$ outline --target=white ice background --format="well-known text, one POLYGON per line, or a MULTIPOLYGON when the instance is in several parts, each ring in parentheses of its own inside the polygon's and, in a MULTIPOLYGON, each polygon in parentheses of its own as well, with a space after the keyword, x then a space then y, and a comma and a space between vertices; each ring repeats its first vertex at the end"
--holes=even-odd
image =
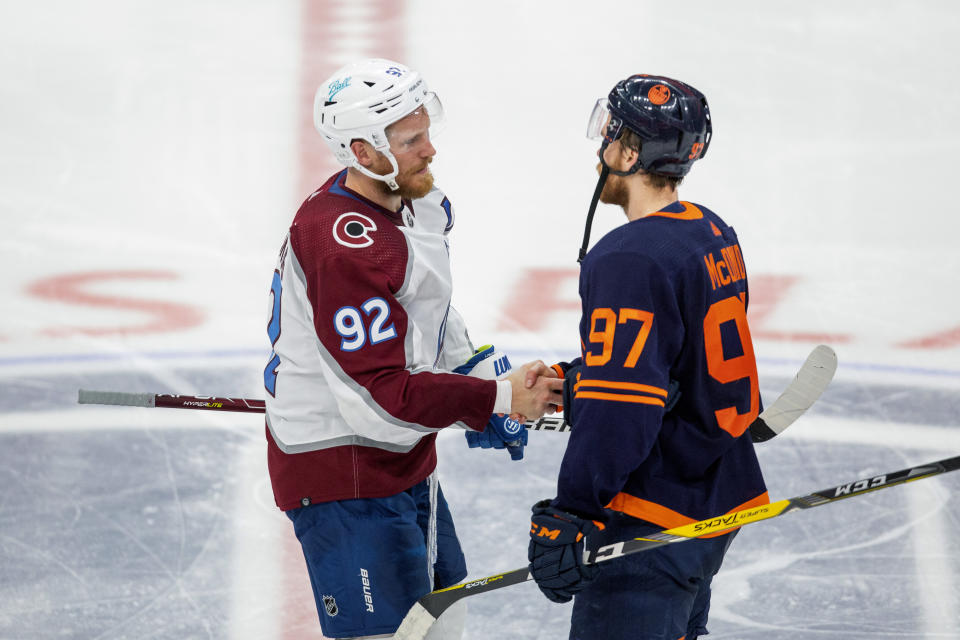
MULTIPOLYGON (((271 503, 260 416, 76 406, 78 387, 262 398, 261 372, 269 351, 265 328, 270 280, 280 240, 302 198, 299 175, 303 146, 323 143, 301 135, 301 2, 0 1, 0 349, 0 638, 318 638, 311 596, 289 523, 271 503), (162 331, 124 332, 158 317, 168 323, 162 331)), ((495 342, 518 361, 575 356, 577 313, 527 306, 514 287, 535 268, 573 269, 594 180, 595 145, 583 137, 588 111, 615 81, 636 72, 683 78, 708 95, 715 125, 712 146, 681 188, 681 197, 710 206, 738 230, 752 282, 792 282, 761 319, 755 342, 765 400, 775 398, 820 336, 834 337, 840 370, 820 403, 784 436, 758 448, 774 500, 960 453, 960 221, 954 194, 960 112, 960 5, 944 1, 534 2, 409 0, 400 21, 405 62, 421 71, 445 103, 448 124, 436 144, 435 175, 457 210, 452 250, 457 304, 478 342, 495 342), (512 319, 544 314, 538 331, 522 330, 512 319)), ((712 638, 960 638, 960 473, 746 527, 715 584, 712 638)), ((566 436, 535 432, 523 463, 511 463, 503 452, 467 450, 460 433, 440 437, 440 477, 453 509, 473 578, 525 565, 529 504, 552 494, 566 436)), ((550 604, 529 584, 472 598, 467 638, 565 638, 569 608, 550 604)), ((378 19, 369 2, 326 2, 343 27, 332 47, 340 58, 380 54, 364 25, 378 19)), ((593 239, 623 222, 622 211, 601 205, 593 239)), ((576 279, 565 278, 557 299, 576 302, 576 279)))

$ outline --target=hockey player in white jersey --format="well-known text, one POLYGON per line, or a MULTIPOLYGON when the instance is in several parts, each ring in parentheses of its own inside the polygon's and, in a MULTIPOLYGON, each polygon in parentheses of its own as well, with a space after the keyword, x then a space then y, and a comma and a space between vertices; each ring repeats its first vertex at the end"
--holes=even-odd
MULTIPOLYGON (((447 237, 454 223, 454 208, 442 192, 433 187, 431 130, 443 117, 442 105, 417 72, 393 61, 373 59, 344 67, 318 88, 314 108, 315 125, 345 169, 329 178, 300 208, 283 243, 273 281, 268 332, 274 352, 264 372, 269 470, 276 503, 290 518, 302 546, 324 634, 329 638, 390 637, 412 604, 428 591, 457 583, 468 574, 450 514, 435 476, 437 431, 455 425, 481 434, 486 446, 506 447, 517 460, 526 441, 523 418, 537 418, 560 401, 560 383, 543 363, 530 363, 512 373, 491 347, 474 352, 461 317, 450 304, 452 288, 447 237), (543 374, 531 389, 524 384, 524 373, 530 369, 543 374)), ((446 637, 460 637, 463 612, 458 620, 448 620, 446 637)))

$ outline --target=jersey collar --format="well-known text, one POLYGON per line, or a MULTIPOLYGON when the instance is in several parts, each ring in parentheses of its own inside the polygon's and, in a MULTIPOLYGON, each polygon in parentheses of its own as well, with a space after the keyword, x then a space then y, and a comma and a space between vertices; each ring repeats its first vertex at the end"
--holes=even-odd
POLYGON ((675 201, 658 211, 648 215, 657 216, 683 220, 695 220, 703 218, 703 213, 699 208, 691 203, 683 201, 675 201))
POLYGON ((397 211, 391 211, 376 203, 368 199, 355 191, 345 186, 345 181, 347 173, 347 169, 343 169, 329 188, 329 193, 352 199, 376 210, 396 224, 400 226, 404 226, 404 213, 407 209, 412 216, 413 212, 412 203, 408 200, 404 199, 401 203, 401 208, 397 211))

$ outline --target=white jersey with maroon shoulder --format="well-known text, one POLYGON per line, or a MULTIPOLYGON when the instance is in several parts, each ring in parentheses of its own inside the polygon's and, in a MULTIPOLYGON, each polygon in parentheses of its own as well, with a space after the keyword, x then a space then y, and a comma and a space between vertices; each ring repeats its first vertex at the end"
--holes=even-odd
POLYGON ((268 333, 274 350, 265 372, 268 461, 277 504, 284 510, 315 502, 396 494, 426 478, 436 465, 434 441, 437 430, 455 424, 481 429, 492 414, 497 383, 448 372, 473 354, 462 319, 450 305, 452 288, 447 237, 454 220, 452 205, 436 188, 424 198, 404 204, 399 212, 390 212, 345 187, 346 170, 332 177, 300 207, 284 243, 274 272, 268 333))

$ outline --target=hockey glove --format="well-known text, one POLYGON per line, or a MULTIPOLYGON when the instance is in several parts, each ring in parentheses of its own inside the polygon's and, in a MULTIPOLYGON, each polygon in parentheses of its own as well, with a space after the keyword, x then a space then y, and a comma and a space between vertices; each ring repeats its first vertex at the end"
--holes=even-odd
POLYGON ((504 353, 496 351, 493 345, 485 345, 476 349, 475 353, 463 364, 453 369, 454 373, 473 376, 485 379, 497 379, 502 377, 510 371, 512 367, 507 357, 504 353))
POLYGON ((524 447, 528 444, 528 434, 524 425, 506 416, 493 415, 482 432, 469 430, 465 433, 469 448, 498 449, 507 448, 512 460, 519 460, 523 458, 524 447))
POLYGON ((564 374, 564 383, 562 391, 563 405, 563 416, 565 421, 573 428, 573 411, 574 389, 579 379, 582 366, 578 357, 575 363, 567 367, 564 374))
MULTIPOLYGON (((528 434, 523 424, 504 416, 494 414, 482 432, 468 430, 465 435, 469 448, 481 448, 508 449, 512 460, 519 460, 523 458, 524 447, 528 444, 528 434)), ((512 367, 506 355, 495 350, 494 345, 484 345, 476 350, 473 356, 465 363, 455 368, 453 372, 488 379, 495 379, 503 377, 511 371, 512 367)))
POLYGON ((528 556, 530 573, 540 589, 549 600, 559 603, 567 602, 597 575, 598 567, 583 563, 584 537, 597 529, 596 523, 552 507, 550 500, 543 500, 533 505, 528 556))

